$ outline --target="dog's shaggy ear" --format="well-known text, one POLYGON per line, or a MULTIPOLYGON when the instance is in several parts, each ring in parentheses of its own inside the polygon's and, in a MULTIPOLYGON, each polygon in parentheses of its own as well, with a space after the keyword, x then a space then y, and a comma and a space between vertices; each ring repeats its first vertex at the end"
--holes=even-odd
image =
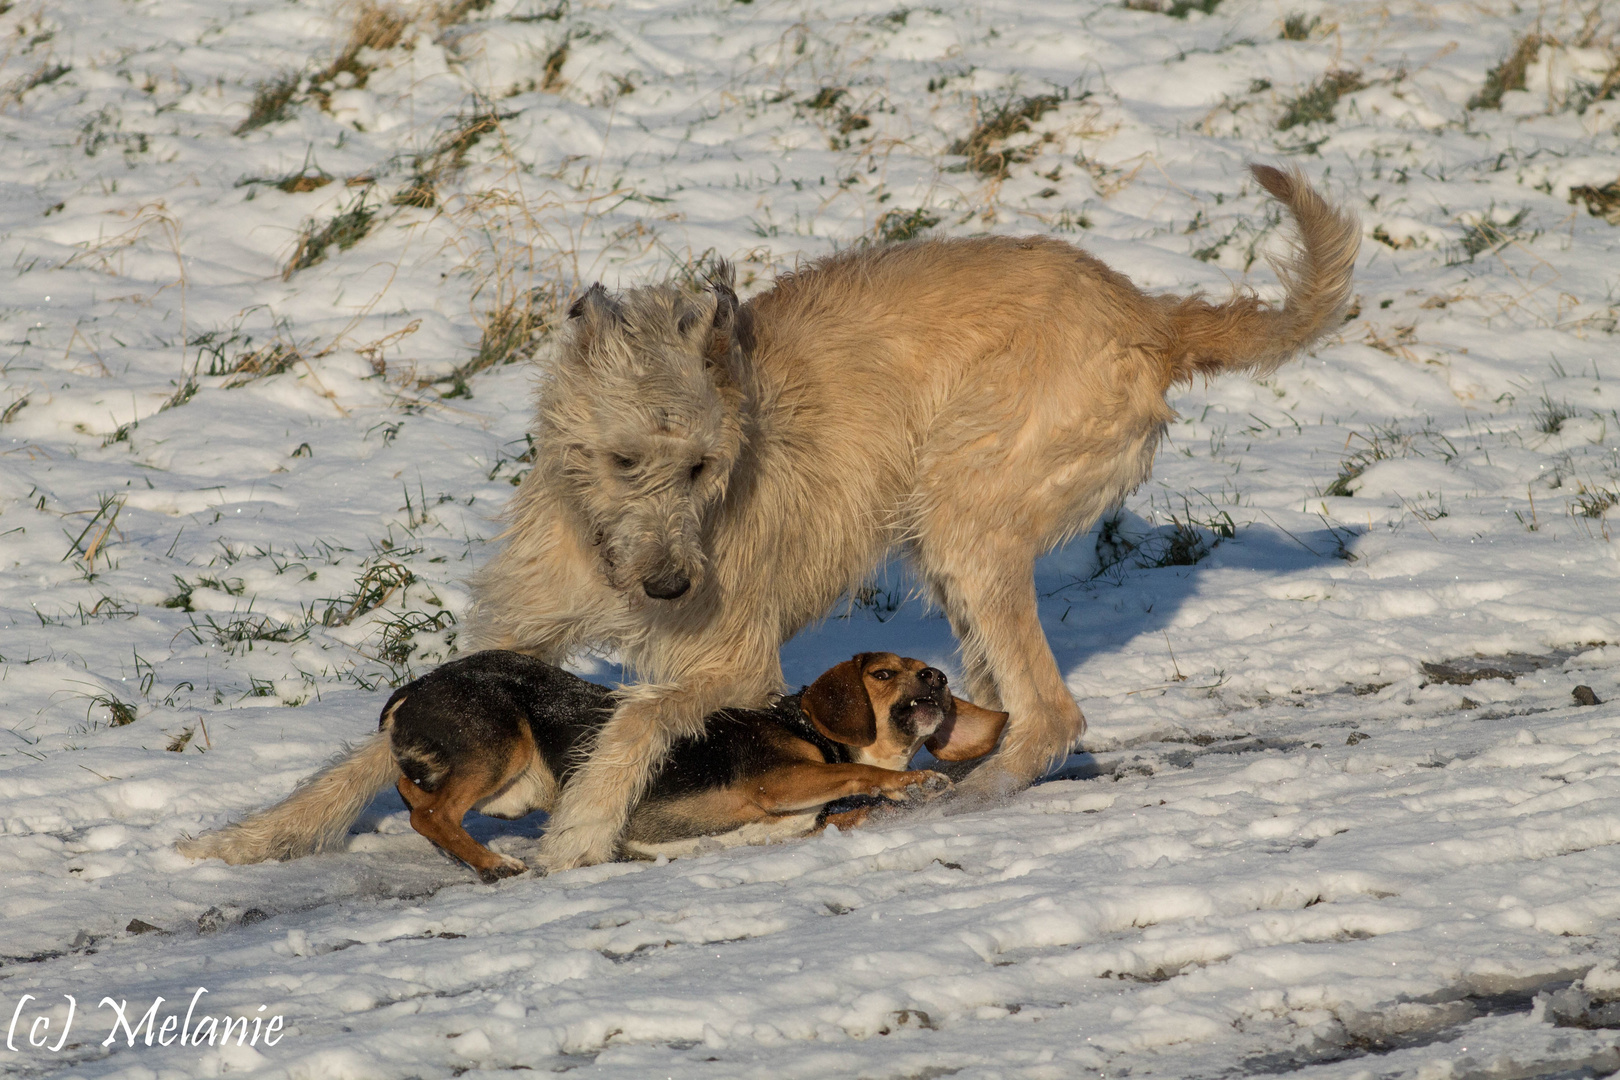
POLYGON ((931 755, 942 761, 957 761, 973 759, 991 752, 997 744, 1009 714, 1005 712, 990 710, 953 696, 951 713, 935 732, 924 742, 931 755))
POLYGON ((626 321, 621 303, 598 282, 594 284, 568 308, 568 318, 573 325, 579 348, 574 352, 582 358, 586 356, 597 339, 607 328, 621 325, 626 321))
POLYGON ((734 381, 740 381, 742 364, 753 351, 752 315, 740 302, 734 288, 735 270, 728 261, 718 260, 708 276, 708 286, 716 299, 709 341, 705 353, 705 362, 710 369, 724 372, 734 381))
POLYGON ((569 307, 568 314, 569 319, 584 319, 589 323, 596 323, 608 319, 623 321, 622 309, 616 299, 610 296, 602 284, 597 281, 569 307))
POLYGON ((801 705, 816 729, 827 738, 849 746, 862 747, 872 745, 877 739, 876 717, 862 677, 862 669, 869 654, 861 654, 831 668, 820 676, 801 695, 801 705))

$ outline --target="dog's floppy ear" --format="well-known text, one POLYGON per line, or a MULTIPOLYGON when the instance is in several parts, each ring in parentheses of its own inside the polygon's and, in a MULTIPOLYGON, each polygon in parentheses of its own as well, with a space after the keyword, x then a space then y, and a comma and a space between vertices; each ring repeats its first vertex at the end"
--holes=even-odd
POLYGON ((716 299, 709 341, 705 353, 705 363, 712 370, 718 370, 735 382, 741 382, 741 365, 753 351, 752 313, 741 304, 734 288, 735 270, 726 260, 718 260, 708 276, 708 286, 716 299))
POLYGON ((871 746, 877 739, 876 717, 862 677, 862 669, 869 654, 860 654, 831 668, 820 676, 801 695, 801 705, 815 727, 824 736, 836 742, 855 747, 871 746))
POLYGON ((924 745, 934 757, 943 761, 957 761, 973 759, 985 755, 994 749, 1008 719, 1008 713, 987 709, 953 696, 951 713, 924 745))

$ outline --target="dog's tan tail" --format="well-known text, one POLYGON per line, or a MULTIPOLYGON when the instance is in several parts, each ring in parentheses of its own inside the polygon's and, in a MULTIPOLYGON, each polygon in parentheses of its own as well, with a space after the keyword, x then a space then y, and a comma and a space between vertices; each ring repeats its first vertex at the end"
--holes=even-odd
POLYGON ((1196 297, 1172 301, 1170 341, 1166 356, 1171 381, 1190 380, 1196 373, 1210 376, 1229 370, 1246 370, 1256 375, 1265 375, 1338 324, 1350 299, 1353 267, 1360 243, 1360 226, 1352 213, 1329 204, 1308 182, 1298 169, 1285 171, 1258 163, 1250 168, 1264 189, 1288 208, 1299 232, 1295 252, 1275 268, 1287 292, 1280 309, 1246 295, 1218 305, 1196 297))
POLYGON ((387 727, 300 784, 288 798, 222 829, 180 842, 176 849, 191 858, 218 857, 231 864, 290 859, 320 851, 339 841, 373 798, 400 774, 390 746, 391 734, 387 727))

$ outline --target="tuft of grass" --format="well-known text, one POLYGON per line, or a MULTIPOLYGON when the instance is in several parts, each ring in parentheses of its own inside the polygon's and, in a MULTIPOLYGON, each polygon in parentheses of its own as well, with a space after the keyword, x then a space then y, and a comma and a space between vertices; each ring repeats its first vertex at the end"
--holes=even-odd
POLYGON ((352 590, 342 596, 325 601, 327 606, 320 620, 322 625, 329 627, 350 625, 356 618, 382 607, 398 591, 409 588, 417 579, 413 572, 403 565, 388 559, 371 565, 364 571, 352 590))
POLYGON ((1578 416, 1578 411, 1566 402, 1555 402, 1544 392, 1541 398, 1541 406, 1532 412, 1532 420, 1537 431, 1548 435, 1557 434, 1565 422, 1578 416))
POLYGON ((1425 456, 1425 448, 1448 462, 1459 456, 1455 447, 1446 436, 1427 427, 1417 432, 1404 432, 1397 425, 1373 427, 1370 436, 1352 432, 1345 446, 1358 439, 1362 446, 1342 460, 1338 477, 1320 492, 1324 496, 1351 497, 1354 493, 1347 486, 1377 461, 1425 456))
POLYGON ((1511 53, 1487 74, 1482 88, 1468 101, 1467 108, 1471 110, 1486 109, 1500 109, 1503 95, 1509 91, 1525 89, 1527 69, 1534 61, 1544 41, 1540 34, 1532 32, 1519 39, 1511 53))
POLYGON ((1284 112, 1276 124, 1277 130, 1287 130, 1303 124, 1333 122, 1336 103, 1345 95, 1361 89, 1367 85, 1358 71, 1336 70, 1327 73, 1296 97, 1286 102, 1284 112))
POLYGON ((0 410, 0 424, 7 424, 13 422, 17 416, 29 404, 30 395, 24 394, 6 406, 4 410, 0 410))
MULTIPOLYGON (((1528 215, 1529 209, 1525 206, 1505 222, 1494 221, 1489 213, 1482 215, 1478 221, 1466 226, 1459 246, 1469 262, 1473 262, 1477 255, 1489 251, 1494 251, 1525 235, 1525 231, 1519 228, 1528 215)), ((1462 259, 1451 260, 1452 266, 1461 263, 1462 259)))
POLYGON ((233 134, 240 136, 269 124, 283 121, 290 118, 290 105, 300 86, 301 78, 296 71, 286 71, 257 84, 247 117, 234 129, 233 134))
POLYGON ((547 56, 543 65, 541 87, 543 91, 555 93, 567 86, 562 74, 569 54, 569 43, 566 39, 547 56))
POLYGON ((133 723, 137 717, 137 710, 135 705, 120 700, 109 694, 100 694, 91 698, 87 714, 87 722, 91 713, 98 707, 105 707, 108 711, 107 727, 122 727, 133 723))
POLYGON ((201 625, 194 618, 184 632, 190 634, 199 645, 221 645, 233 655, 252 651, 255 642, 288 643, 302 640, 308 633, 307 627, 301 629, 268 616, 252 614, 251 610, 238 614, 234 613, 223 623, 217 622, 211 614, 206 614, 201 625))
POLYGON ((1058 108, 1062 99, 1054 93, 1030 96, 1011 95, 999 103, 991 103, 981 99, 978 123, 967 136, 952 143, 947 149, 948 153, 966 157, 965 167, 986 177, 1005 178, 1011 164, 1032 160, 1035 155, 1034 147, 1006 148, 996 146, 1013 135, 1030 131, 1032 124, 1049 112, 1058 108))
POLYGON ((425 385, 451 383, 451 389, 441 396, 448 398, 472 396, 466 382, 472 375, 489 368, 532 359, 554 320, 557 306, 554 292, 535 287, 496 307, 487 313, 478 349, 474 356, 447 375, 433 380, 425 385))
POLYGON ((1205 14, 1212 14, 1223 0, 1124 0, 1124 5, 1127 9, 1164 14, 1179 19, 1186 19, 1191 12, 1195 11, 1205 14))
POLYGON ((218 368, 211 364, 208 375, 232 375, 225 385, 227 389, 240 387, 261 378, 266 378, 283 373, 304 359, 302 352, 293 344, 276 340, 260 348, 238 354, 233 360, 222 362, 218 368))
POLYGON ((1578 200, 1584 203, 1590 214, 1603 219, 1612 225, 1620 225, 1620 179, 1601 187, 1589 185, 1571 187, 1569 200, 1572 204, 1578 200))
POLYGON ((325 68, 312 78, 312 84, 320 88, 315 94, 330 93, 325 87, 338 84, 340 74, 353 77, 349 85, 363 88, 376 66, 367 62, 362 57, 366 50, 381 52, 394 48, 400 43, 411 21, 410 13, 396 6, 378 4, 368 0, 360 4, 346 42, 325 68))
POLYGON ((412 177, 392 199, 393 204, 428 209, 438 204, 437 187, 452 178, 465 167, 467 154, 485 135, 498 131, 502 122, 516 115, 482 108, 468 116, 457 117, 451 129, 439 137, 429 148, 414 159, 412 177))
POLYGON ((813 96, 802 103, 809 109, 820 111, 831 110, 847 93, 847 89, 833 86, 824 86, 813 96))
POLYGON ((342 251, 351 248, 368 234, 378 211, 366 203, 366 198, 363 193, 358 200, 323 224, 312 221, 306 223, 294 253, 283 272, 283 280, 288 279, 295 273, 323 261, 329 248, 335 245, 342 251))
POLYGON ((1594 519, 1602 518, 1610 508, 1620 502, 1620 493, 1601 488, 1589 488, 1581 482, 1572 509, 1582 517, 1594 519))
POLYGON ((516 14, 508 16, 508 20, 515 23, 523 23, 549 21, 554 22, 560 21, 569 13, 569 5, 568 0, 559 0, 550 8, 525 14, 516 14))
POLYGON ((908 241, 938 224, 941 218, 922 207, 908 211, 899 209, 889 211, 881 216, 877 224, 877 234, 880 242, 889 243, 908 241))
POLYGON ((160 412, 186 404, 193 398, 200 388, 194 369, 177 386, 175 391, 159 408, 160 412))
POLYGON ((1286 16, 1279 37, 1284 40, 1297 41, 1304 41, 1309 39, 1312 33, 1320 24, 1320 17, 1311 15, 1308 19, 1305 14, 1296 12, 1286 16))
POLYGON ((1171 515, 1171 523, 1168 530, 1162 530, 1143 542, 1137 549, 1139 561, 1146 568, 1159 568, 1195 565, 1205 557, 1223 540, 1235 538, 1236 525, 1228 512, 1222 511, 1205 520, 1198 520, 1185 505, 1183 515, 1171 515))
POLYGON ((318 168, 313 171, 305 169, 276 181, 274 186, 286 193, 305 193, 317 190, 331 183, 334 178, 318 168))
POLYGON ((471 14, 483 11, 490 7, 494 0, 449 0, 438 5, 432 17, 442 30, 461 21, 471 14))
POLYGON ((171 739, 165 748, 169 752, 184 752, 195 734, 195 728, 185 728, 171 739))
POLYGON ((396 669, 405 667, 408 675, 408 659, 415 647, 413 639, 416 634, 440 632, 456 624, 456 617, 447 608, 431 614, 414 610, 403 613, 397 617, 382 622, 378 657, 396 669))

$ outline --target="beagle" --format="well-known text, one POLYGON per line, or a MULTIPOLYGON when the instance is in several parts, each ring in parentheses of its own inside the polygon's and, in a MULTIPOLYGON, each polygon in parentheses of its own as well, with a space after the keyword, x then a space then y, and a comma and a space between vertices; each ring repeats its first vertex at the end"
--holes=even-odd
MULTIPOLYGON (((935 795, 951 786, 946 776, 927 770, 905 771, 922 744, 940 760, 968 760, 994 750, 1008 716, 951 696, 944 673, 919 660, 874 651, 831 667, 808 687, 760 709, 730 709, 709 716, 703 734, 675 742, 631 813, 620 854, 644 858, 807 835, 831 823, 846 828, 864 821, 875 802, 834 812, 828 805, 854 796, 901 802, 935 795)), ((614 709, 613 691, 521 653, 487 650, 455 660, 394 692, 380 717, 414 829, 491 881, 526 870, 522 862, 479 845, 461 825, 468 810, 511 819, 549 808, 588 753, 595 736, 614 709)))

